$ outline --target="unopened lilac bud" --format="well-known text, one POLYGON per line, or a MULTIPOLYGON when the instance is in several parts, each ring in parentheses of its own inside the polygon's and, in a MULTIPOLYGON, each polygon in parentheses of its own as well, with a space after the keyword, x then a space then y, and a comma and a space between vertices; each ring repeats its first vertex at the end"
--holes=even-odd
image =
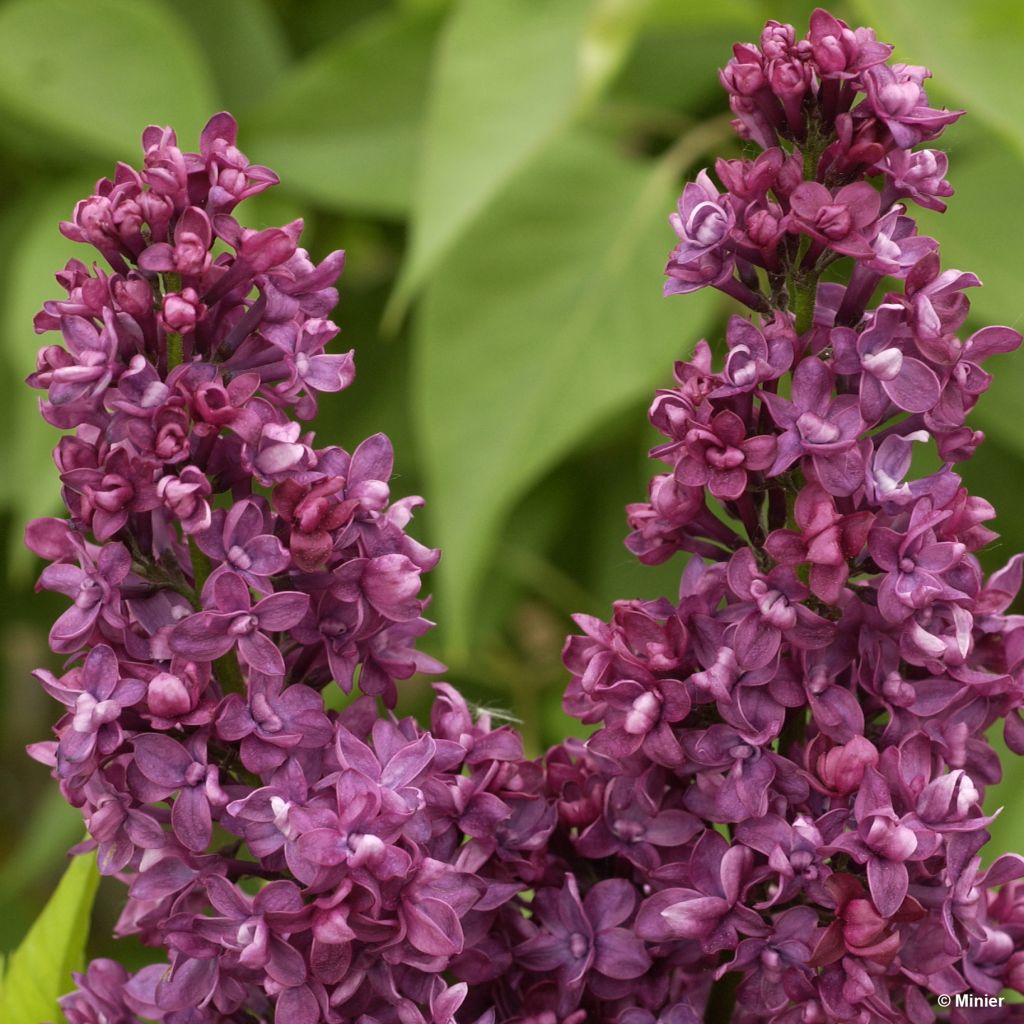
POLYGON ((964 426, 937 436, 936 441, 938 451, 941 458, 948 463, 958 463, 967 461, 972 458, 978 448, 985 440, 985 432, 964 426))
POLYGON ((1003 976, 1003 980, 1006 985, 1018 992, 1024 992, 1024 951, 1016 951, 1010 958, 1003 976))
POLYGON ((75 223, 84 240, 97 247, 108 244, 117 237, 110 200, 104 196, 95 196, 80 202, 75 211, 75 223))
POLYGON ((786 157, 779 170, 774 187, 776 193, 788 198, 804 180, 802 162, 797 151, 786 157))
POLYGON ((151 285, 144 279, 132 272, 128 277, 116 277, 112 283, 112 289, 115 301, 121 310, 138 319, 143 319, 152 312, 153 297, 151 285))
POLYGON ((783 231, 781 219, 775 212, 768 210, 756 210, 746 218, 746 229, 749 237, 757 246, 766 248, 777 245, 783 231))
POLYGON ((212 492, 212 486, 206 475, 196 467, 186 466, 179 476, 165 476, 158 482, 157 492, 165 506, 180 521, 185 532, 191 534, 207 529, 210 525, 212 513, 207 499, 212 492))
POLYGON ((899 673, 893 672, 886 677, 882 685, 882 692, 886 699, 898 706, 910 706, 915 698, 915 691, 913 685, 902 678, 899 673))
POLYGON ((198 293, 192 288, 186 288, 179 293, 165 293, 159 321, 165 329, 182 333, 192 331, 205 314, 207 308, 199 299, 198 293))
POLYGON ((761 32, 761 49, 766 59, 773 61, 784 60, 790 57, 796 46, 796 34, 794 26, 773 20, 769 20, 761 32))
POLYGON ((147 702, 154 714, 164 718, 174 718, 182 716, 192 709, 193 704, 192 697, 185 684, 178 676, 163 672, 157 674, 149 683, 147 702))
POLYGON ((218 380, 200 385, 196 390, 194 396, 195 413, 205 422, 219 426, 226 425, 233 422, 238 416, 238 410, 232 401, 230 393, 218 380))
POLYGON ((854 792, 860 786, 867 768, 873 768, 878 765, 879 753, 875 746, 863 736, 855 736, 847 744, 836 746, 818 758, 817 773, 827 787, 842 795, 854 792))
POLYGON ((797 61, 788 61, 774 64, 769 72, 769 82, 772 89, 776 94, 785 100, 801 98, 809 86, 809 74, 806 66, 797 61))
POLYGON ((137 200, 145 221, 149 227, 152 240, 156 242, 166 242, 168 238, 168 230, 175 213, 175 205, 170 197, 160 195, 154 192, 143 192, 137 200))
POLYGON ((142 174, 153 192, 159 195, 175 196, 183 191, 187 183, 188 169, 186 159, 178 147, 175 132, 169 128, 150 126, 143 132, 142 139, 145 169, 142 174))
POLYGON ((720 75, 723 86, 728 92, 740 96, 753 96, 766 85, 767 81, 761 62, 760 57, 755 48, 737 45, 734 49, 735 57, 730 60, 720 75))

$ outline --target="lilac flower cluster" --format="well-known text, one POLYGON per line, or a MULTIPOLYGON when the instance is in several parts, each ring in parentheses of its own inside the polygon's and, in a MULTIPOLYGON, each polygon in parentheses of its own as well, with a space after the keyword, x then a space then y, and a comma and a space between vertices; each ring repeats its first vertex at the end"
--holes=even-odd
POLYGON ((302 222, 256 231, 234 218, 235 205, 277 181, 237 150, 234 119, 221 113, 206 124, 198 153, 182 153, 171 130, 146 129, 142 170, 122 165, 77 207, 63 234, 98 249, 110 269, 73 260, 58 277, 68 297, 48 303, 36 319, 37 331, 60 331, 64 343, 43 347, 30 383, 43 391, 41 414, 67 433, 54 450, 68 517, 36 520, 27 527, 28 547, 48 561, 38 585, 71 601, 49 632, 51 648, 66 659, 64 673, 36 672, 39 682, 66 710, 51 741, 34 745, 32 756, 51 767, 67 799, 82 811, 103 874, 121 877, 130 888, 117 931, 167 951, 169 963, 127 979, 111 964, 94 965, 65 1009, 71 1020, 119 1020, 132 1011, 173 1024, 275 1015, 280 1024, 346 1019, 412 1000, 446 1021, 462 996, 438 977, 462 946, 460 918, 472 907, 503 899, 502 881, 483 882, 465 837, 486 834, 507 778, 497 768, 519 748, 501 732, 475 754, 469 737, 484 729, 443 717, 432 737, 408 721, 377 720, 376 698, 393 707, 397 680, 443 667, 413 647, 428 626, 419 579, 439 558, 404 532, 419 498, 390 501, 391 446, 380 434, 352 451, 318 446, 302 423, 316 413, 318 393, 343 391, 355 376, 352 354, 328 354, 341 251, 316 264, 299 244, 302 222), (322 691, 330 683, 366 694, 342 714, 326 712, 322 691))
MULTIPOLYGON (((967 493, 954 469, 983 439, 965 420, 990 379, 983 362, 1022 341, 1010 328, 989 326, 960 341, 975 275, 941 268, 936 240, 919 235, 902 199, 940 210, 949 193, 946 157, 927 144, 960 114, 928 107, 924 68, 887 63, 892 48, 818 9, 802 41, 791 26, 769 22, 758 45, 738 45, 722 75, 741 136, 764 150, 754 159, 722 160, 685 187, 671 223, 680 237, 666 268, 670 296, 711 284, 746 305, 753 314, 729 319, 720 369, 705 341, 651 406, 651 421, 666 440, 651 452, 669 469, 651 482, 649 501, 630 506, 628 548, 649 565, 690 551, 677 600, 619 602, 609 623, 580 616, 583 634, 568 641, 566 710, 598 728, 578 758, 577 855, 614 859, 613 874, 632 883, 634 910, 624 919, 653 962, 628 1009, 610 1009, 597 972, 586 983, 587 1019, 626 1023, 722 1021, 781 1024, 934 1022, 939 994, 998 995, 1006 986, 1023 990, 1024 858, 1010 854, 980 868, 990 818, 980 809, 986 787, 1000 778, 1000 763, 984 734, 1002 720, 1010 748, 1023 753, 1024 618, 1005 613, 1021 585, 1024 557, 986 579, 975 553, 992 539, 990 504, 967 493), (934 473, 910 480, 912 447, 936 450, 934 473)), ((1024 1019, 1006 1006, 999 1021, 1024 1019)))
POLYGON ((516 731, 473 714, 456 690, 439 683, 429 728, 378 710, 376 695, 393 707, 395 679, 435 666, 410 646, 425 627, 418 575, 437 559, 403 534, 414 500, 387 506, 391 451, 379 436, 352 453, 316 448, 294 419, 352 379, 350 357, 323 355, 339 257, 314 267, 296 246, 298 226, 248 233, 227 215, 234 202, 270 182, 234 149, 234 126, 222 115, 209 124, 198 155, 180 155, 170 134, 149 129, 145 172, 120 169, 65 229, 100 248, 114 275, 71 264, 63 276, 70 300, 46 307, 38 326, 62 328, 67 348, 44 349, 34 383, 49 390, 45 415, 77 433, 57 448, 70 522, 44 520, 29 527, 29 546, 52 562, 41 583, 73 598, 50 638, 72 664, 64 676, 38 675, 67 710, 54 741, 34 748, 84 814, 104 869, 130 885, 118 931, 167 950, 168 960, 131 975, 113 961, 94 961, 62 1004, 71 1024, 248 1024, 273 1018, 276 1024, 921 1024, 1024 1020, 1008 1006, 989 1016, 937 1009, 937 994, 1024 991, 1024 858, 1008 854, 983 870, 984 791, 1001 773, 984 733, 1001 720, 1011 749, 1024 754, 1024 619, 1006 613, 1024 577, 1024 556, 986 579, 975 553, 993 538, 991 505, 968 494, 953 469, 983 440, 965 419, 990 380, 982 362, 1021 343, 1017 332, 995 326, 959 341, 975 276, 940 267, 937 242, 919 235, 901 199, 939 210, 950 193, 943 154, 921 147, 959 115, 927 106, 924 69, 887 63, 892 48, 818 10, 806 39, 771 21, 757 46, 740 45, 722 74, 742 136, 765 150, 757 159, 722 160, 685 187, 673 223, 680 240, 667 265, 669 295, 712 284, 754 312, 728 321, 722 369, 704 341, 652 404, 651 419, 666 440, 651 453, 669 468, 651 482, 650 501, 629 506, 629 549, 647 564, 689 552, 677 599, 618 602, 608 623, 583 615, 565 647, 567 711, 596 731, 529 761, 516 731), (332 678, 349 690, 355 677, 364 694, 341 712, 326 711, 320 691, 332 678), (913 446, 937 451, 935 472, 909 480, 913 446))
MULTIPOLYGON (((196 732, 183 744, 165 733, 149 732, 135 737, 133 762, 119 770, 128 779, 129 795, 111 814, 127 845, 141 848, 118 874, 129 882, 129 899, 117 930, 169 951, 171 964, 155 964, 130 975, 113 961, 96 961, 77 979, 80 989, 61 1002, 70 1024, 132 1024, 140 1018, 173 1024, 240 1024, 272 1018, 277 1024, 360 1021, 364 1024, 452 1024, 467 995, 467 982, 448 983, 446 974, 482 978, 497 964, 486 941, 504 907, 523 889, 520 880, 546 863, 544 819, 543 774, 538 765, 524 760, 520 737, 507 725, 493 730, 487 717, 474 720, 461 696, 440 683, 429 732, 410 719, 380 718, 374 698, 362 696, 343 711, 326 714, 306 701, 307 688, 295 683, 284 690, 300 703, 303 740, 273 751, 274 766, 210 779, 206 732, 196 732), (211 790, 219 796, 217 822, 228 842, 215 851, 178 820, 178 808, 211 800, 211 790), (177 795, 169 814, 158 803, 174 791, 177 795)), ((267 756, 274 732, 249 725, 241 750, 242 764, 267 756)), ((224 717, 238 724, 245 712, 224 702, 224 717)), ((229 736, 246 730, 228 725, 229 736)))

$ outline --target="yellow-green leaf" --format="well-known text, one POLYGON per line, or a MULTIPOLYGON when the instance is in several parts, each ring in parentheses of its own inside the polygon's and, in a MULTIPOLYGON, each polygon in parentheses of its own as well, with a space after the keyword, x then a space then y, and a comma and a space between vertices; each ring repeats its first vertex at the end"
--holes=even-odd
POLYGON ((662 269, 673 237, 665 218, 674 205, 675 184, 662 168, 626 158, 595 139, 575 133, 556 143, 510 185, 443 260, 427 289, 415 347, 414 382, 415 408, 435 536, 445 553, 439 569, 440 618, 457 653, 468 641, 471 612, 506 515, 532 484, 572 448, 627 405, 641 422, 655 382, 668 379, 673 359, 683 356, 704 327, 713 298, 707 294, 669 301, 661 296, 662 269))
POLYGON ((414 194, 411 245, 391 306, 391 315, 402 308, 459 238, 486 214, 499 193, 546 145, 563 133, 583 108, 600 94, 629 48, 648 3, 644 0, 464 0, 449 20, 439 46, 426 121, 420 171, 414 194))
POLYGON ((57 1004, 58 997, 74 989, 71 973, 82 968, 92 906, 99 880, 93 854, 78 857, 70 864, 52 896, 17 949, 8 958, 0 1000, 0 1019, 6 1024, 38 1024, 45 1021, 64 1021, 57 1004))
POLYGON ((187 148, 191 148, 204 122, 217 108, 216 94, 208 71, 191 36, 172 12, 151 0, 90 0, 89 4, 68 0, 15 0, 0 7, 0 111, 44 130, 61 146, 71 145, 90 153, 113 158, 137 157, 142 129, 151 123, 174 125, 187 148))

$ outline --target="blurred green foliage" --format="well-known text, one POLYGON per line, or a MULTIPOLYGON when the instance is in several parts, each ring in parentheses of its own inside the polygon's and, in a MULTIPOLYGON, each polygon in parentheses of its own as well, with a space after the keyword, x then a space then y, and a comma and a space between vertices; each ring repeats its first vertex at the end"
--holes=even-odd
MULTIPOLYGON (((623 504, 646 494, 649 397, 701 335, 718 344, 729 304, 713 294, 662 301, 660 270, 674 237, 664 221, 682 181, 717 155, 738 155, 716 74, 736 39, 754 39, 767 17, 804 25, 813 4, 798 0, 369 0, 11 0, 0 4, 0 419, 6 440, 0 484, 4 591, 0 808, 0 950, 15 947, 53 887, 81 825, 22 747, 46 736, 56 711, 28 673, 51 660, 45 635, 63 599, 30 593, 38 570, 20 544, 25 519, 56 510, 58 485, 48 454, 56 440, 23 383, 40 342, 31 329, 32 314, 58 291, 52 276, 78 248, 60 237, 56 224, 117 160, 138 161, 138 136, 148 123, 174 124, 184 148, 192 148, 207 116, 225 107, 239 117, 242 149, 281 174, 282 186, 241 209, 257 228, 303 215, 314 256, 342 246, 349 254, 337 319, 357 353, 357 386, 322 405, 320 441, 348 446, 381 429, 397 444, 397 493, 423 493, 429 500, 415 533, 446 552, 431 581, 439 627, 427 643, 451 667, 450 678, 482 705, 512 710, 536 752, 572 728, 560 711, 560 647, 575 610, 604 616, 614 598, 673 595, 680 566, 642 568, 623 550, 623 504)), ((947 134, 955 196, 947 216, 921 218, 942 244, 946 264, 976 271, 988 285, 974 296, 974 322, 1021 324, 1024 302, 1018 271, 1022 210, 1015 200, 1024 169, 1023 13, 1011 0, 856 1, 833 5, 846 20, 873 24, 904 60, 934 67, 934 96, 972 114, 947 134)), ((996 503, 1003 540, 987 556, 990 568, 1024 546, 1023 353, 998 361, 994 386, 975 416, 991 438, 964 472, 969 487, 996 503)), ((993 829, 995 850, 1024 849, 1024 818, 1016 800, 1024 769, 1014 760, 991 806, 1009 805, 993 829)), ((90 952, 105 952, 122 890, 103 883, 90 952)), ((407 707, 422 708, 430 691, 418 683, 407 688, 407 707)))

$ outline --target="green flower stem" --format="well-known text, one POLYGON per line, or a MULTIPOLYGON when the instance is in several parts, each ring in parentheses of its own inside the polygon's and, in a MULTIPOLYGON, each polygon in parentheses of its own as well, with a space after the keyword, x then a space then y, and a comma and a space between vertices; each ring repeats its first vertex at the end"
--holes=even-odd
POLYGON ((184 355, 183 350, 183 342, 182 335, 177 332, 167 332, 167 368, 169 372, 183 362, 184 355))
MULTIPOLYGON (((168 373, 183 362, 184 357, 182 336, 179 332, 167 331, 166 335, 167 341, 167 369, 168 373)), ((181 279, 178 273, 167 273, 162 276, 163 293, 178 292, 181 288, 181 279)))
POLYGON ((712 988, 705 1014, 705 1024, 731 1024, 735 1005, 736 992, 740 978, 740 973, 732 971, 725 974, 715 982, 712 988))
POLYGON ((795 321, 795 330, 798 336, 803 334, 812 326, 819 278, 818 273, 812 273, 794 281, 795 289, 794 303, 795 321))
POLYGON ((198 601, 204 586, 212 571, 212 567, 209 559, 200 549, 192 536, 188 537, 188 545, 192 569, 195 593, 198 601))

